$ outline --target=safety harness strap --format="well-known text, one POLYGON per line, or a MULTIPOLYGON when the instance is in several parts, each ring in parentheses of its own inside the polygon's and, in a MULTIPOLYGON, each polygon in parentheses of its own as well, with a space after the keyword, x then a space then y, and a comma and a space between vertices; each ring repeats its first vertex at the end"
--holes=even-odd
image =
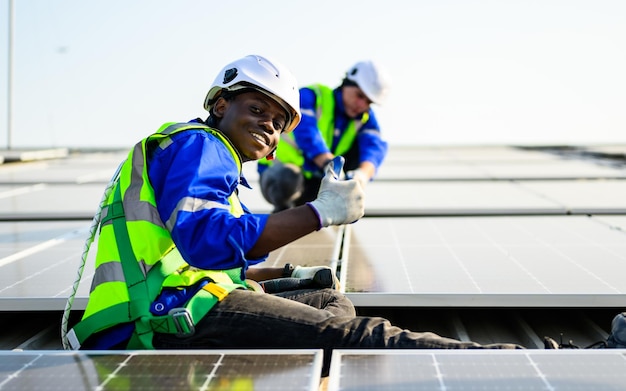
MULTIPOLYGON (((197 322, 205 316, 213 307, 217 303, 224 298, 233 290, 242 287, 235 284, 228 285, 224 284, 209 283, 197 292, 187 303, 184 307, 171 309, 167 315, 161 316, 148 315, 140 317, 135 323, 135 331, 127 345, 127 349, 143 349, 152 347, 152 337, 154 332, 162 333, 175 334, 179 337, 187 337, 194 334, 197 322), (148 338, 150 345, 146 345, 148 338)), ((73 349, 79 349, 81 344, 93 333, 101 328, 103 324, 110 324, 112 319, 119 319, 120 323, 128 322, 127 316, 120 316, 129 313, 129 303, 121 303, 94 314, 75 325, 68 334, 72 335, 70 341, 73 349)))
POLYGON ((240 285, 232 284, 227 284, 210 282, 201 289, 186 303, 184 307, 174 308, 165 316, 153 316, 140 318, 136 323, 136 330, 128 344, 128 349, 137 349, 145 346, 145 339, 149 336, 151 344, 153 332, 174 334, 178 337, 182 338, 192 336, 195 332, 195 326, 213 307, 217 303, 222 300, 233 290, 241 287, 240 285))
MULTIPOLYGON (((107 327, 107 325, 124 323, 147 316, 151 316, 149 309, 151 301, 148 297, 148 289, 145 276, 140 269, 132 248, 126 225, 125 215, 121 198, 121 186, 117 185, 114 195, 114 199, 107 211, 107 215, 103 217, 102 224, 108 221, 112 222, 120 255, 122 268, 131 300, 130 302, 118 304, 93 314, 77 323, 72 330, 80 346, 93 333, 107 327)), ((144 323, 136 322, 135 333, 141 333, 141 342, 145 348, 152 348, 151 334, 142 327, 144 323)), ((150 281, 155 284, 160 284, 160 281, 150 281)))
POLYGON ((78 350, 88 337, 102 329, 104 325, 110 324, 112 320, 119 319, 119 323, 128 322, 127 316, 121 316, 128 313, 128 303, 120 303, 93 314, 74 325, 68 333, 68 337, 71 349, 78 350))
POLYGON ((132 340, 137 337, 144 348, 152 349, 152 330, 139 320, 147 316, 151 316, 149 310, 151 301, 148 296, 148 287, 146 283, 146 277, 140 269, 132 247, 126 224, 126 220, 122 202, 121 191, 121 186, 118 185, 115 192, 113 205, 120 205, 113 208, 117 212, 115 217, 112 218, 112 223, 121 260, 121 264, 126 282, 130 300, 129 311, 130 319, 136 319, 135 324, 135 329, 132 340), (121 206, 121 215, 119 209, 121 206))
POLYGON ((175 308, 169 311, 168 316, 156 316, 145 320, 150 324, 150 328, 155 332, 164 333, 173 333, 180 337, 187 337, 194 334, 195 326, 213 307, 217 303, 222 300, 233 290, 242 287, 235 284, 227 284, 210 282, 201 288, 182 308, 175 308))

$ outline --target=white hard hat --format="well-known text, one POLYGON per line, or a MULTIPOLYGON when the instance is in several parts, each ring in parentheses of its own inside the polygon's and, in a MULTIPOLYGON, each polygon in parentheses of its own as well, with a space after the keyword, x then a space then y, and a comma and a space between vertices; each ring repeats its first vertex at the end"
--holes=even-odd
POLYGON ((360 61, 348 70, 345 78, 357 84, 358 86, 373 103, 382 104, 386 98, 389 92, 391 86, 391 82, 390 78, 384 69, 379 65, 372 61, 360 61))
POLYGON ((234 91, 246 88, 254 89, 265 94, 281 105, 289 115, 288 121, 283 132, 291 132, 301 120, 299 91, 296 79, 288 69, 278 62, 259 55, 248 55, 225 66, 218 74, 210 88, 204 102, 204 108, 209 112, 219 96, 222 90, 234 91))

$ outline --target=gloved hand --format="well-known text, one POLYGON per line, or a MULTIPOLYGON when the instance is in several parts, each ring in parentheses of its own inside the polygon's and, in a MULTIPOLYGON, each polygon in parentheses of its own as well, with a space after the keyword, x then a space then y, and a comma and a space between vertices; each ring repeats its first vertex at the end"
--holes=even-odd
POLYGON ((362 170, 360 169, 354 169, 356 170, 348 171, 346 174, 346 178, 349 179, 354 179, 358 181, 364 189, 370 180, 369 175, 362 170))
POLYGON ((318 217, 320 223, 318 229, 332 225, 340 225, 352 223, 361 218, 364 214, 364 194, 363 187, 355 180, 337 180, 333 172, 333 165, 329 163, 326 167, 325 175, 322 179, 317 198, 313 201, 306 204, 311 207, 318 217))
POLYGON ((339 286, 339 282, 337 278, 330 267, 326 266, 318 266, 308 267, 296 266, 290 276, 293 278, 308 280, 313 280, 314 286, 324 288, 336 288, 339 286))

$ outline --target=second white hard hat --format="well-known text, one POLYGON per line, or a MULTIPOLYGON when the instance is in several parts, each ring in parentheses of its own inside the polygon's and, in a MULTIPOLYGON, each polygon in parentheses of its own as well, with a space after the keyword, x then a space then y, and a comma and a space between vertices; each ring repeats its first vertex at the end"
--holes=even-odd
POLYGON ((357 63, 346 72, 346 79, 356 83, 359 87, 372 102, 378 104, 383 104, 388 95, 391 85, 391 81, 389 76, 385 70, 380 65, 373 61, 370 60, 366 61, 361 61, 357 63))
POLYGON ((299 104, 299 91, 296 79, 288 69, 278 62, 259 55, 249 55, 232 62, 225 66, 218 74, 210 88, 204 102, 204 107, 209 113, 222 90, 233 91, 248 88, 254 89, 267 95, 281 105, 290 116, 289 120, 283 132, 291 132, 300 121, 301 116, 299 104))

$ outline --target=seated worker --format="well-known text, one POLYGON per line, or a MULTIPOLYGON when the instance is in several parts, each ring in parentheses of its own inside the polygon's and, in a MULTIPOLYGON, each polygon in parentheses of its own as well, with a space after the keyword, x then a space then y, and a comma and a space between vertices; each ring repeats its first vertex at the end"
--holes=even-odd
POLYGON ((64 347, 75 349, 196 349, 256 348, 325 349, 325 374, 333 348, 364 348, 513 349, 522 347, 512 344, 483 345, 446 338, 430 332, 414 332, 394 326, 385 318, 356 316, 354 305, 333 286, 337 281, 328 267, 250 267, 264 261, 270 252, 324 227, 347 224, 359 220, 364 214, 363 189, 357 180, 337 180, 329 163, 316 198, 309 203, 272 214, 254 214, 238 201, 237 188, 247 183, 242 176, 242 164, 264 158, 275 149, 282 134, 291 132, 300 121, 299 97, 296 79, 280 63, 258 55, 249 55, 226 65, 210 87, 204 105, 209 114, 205 121, 198 118, 186 123, 166 123, 155 133, 137 142, 104 194, 94 272, 88 302, 82 318, 63 337, 64 347), (259 282, 284 277, 312 280, 325 272, 328 278, 319 280, 317 286, 271 294, 261 291, 259 282))
POLYGON ((384 103, 390 88, 390 80, 386 72, 374 61, 360 61, 348 70, 340 86, 334 89, 320 84, 315 84, 300 89, 300 108, 303 119, 293 132, 283 134, 275 154, 275 160, 261 159, 256 166, 260 176, 261 191, 266 201, 274 206, 274 212, 304 204, 316 198, 325 165, 335 156, 344 156, 347 177, 354 177, 364 186, 373 178, 386 155, 388 147, 386 142, 382 139, 379 125, 371 105, 384 103))

